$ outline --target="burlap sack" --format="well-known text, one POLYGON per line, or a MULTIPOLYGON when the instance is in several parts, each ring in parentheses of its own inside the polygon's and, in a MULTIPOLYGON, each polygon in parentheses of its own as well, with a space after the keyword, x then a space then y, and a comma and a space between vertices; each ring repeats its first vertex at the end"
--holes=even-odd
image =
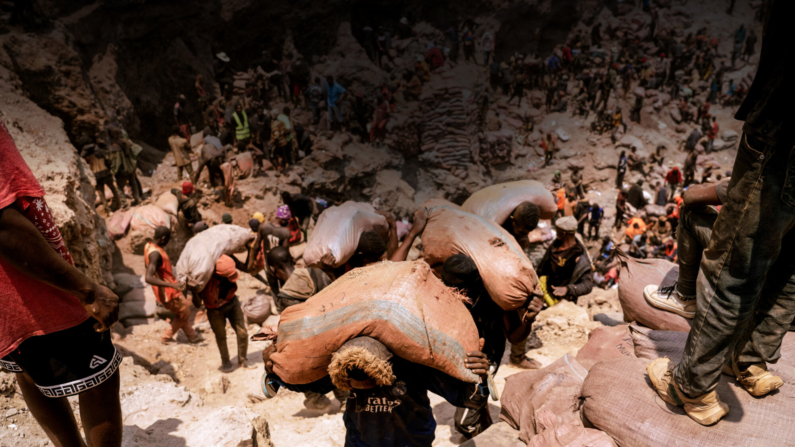
POLYGON ((332 206, 321 213, 316 223, 315 228, 303 254, 304 260, 307 266, 321 268, 336 268, 346 263, 355 253, 361 234, 367 231, 376 231, 385 237, 388 232, 388 225, 385 217, 375 213, 375 209, 370 204, 348 201, 339 206, 332 206))
POLYGON ((519 438, 526 443, 537 434, 543 432, 543 427, 539 426, 538 413, 543 410, 551 412, 561 424, 579 420, 579 399, 583 381, 589 372, 569 354, 567 354, 541 370, 521 372, 508 377, 501 397, 502 409, 500 419, 519 431, 519 438))
POLYGON ((431 208, 426 227, 422 235, 423 257, 430 265, 439 265, 452 255, 462 253, 472 258, 477 266, 486 289, 494 301, 505 310, 511 310, 520 307, 534 290, 538 280, 532 265, 514 238, 497 224, 482 217, 446 207, 431 208))
MULTIPOLYGON (((675 363, 679 363, 682 359, 688 334, 684 332, 651 330, 633 323, 629 328, 634 345, 634 352, 638 358, 652 360, 662 357, 668 357, 675 363)), ((789 331, 782 340, 781 357, 776 364, 768 363, 768 369, 784 378, 795 378, 795 333, 789 331)), ((786 382, 790 385, 795 382, 786 382)))
MULTIPOLYGON (((729 414, 714 426, 708 427, 701 426, 686 415, 683 408, 670 405, 661 400, 650 384, 646 371, 647 359, 617 359, 599 363, 592 368, 582 388, 582 396, 584 400, 583 412, 588 421, 614 438, 617 444, 623 447, 672 446, 705 447, 754 446, 763 447, 792 445, 795 434, 795 387, 786 385, 776 392, 763 398, 755 398, 737 384, 733 377, 722 375, 716 391, 730 408, 729 414)), ((792 378, 785 378, 786 382, 792 383, 792 378)))
POLYGON ((466 353, 478 349, 479 341, 477 329, 463 301, 463 297, 444 285, 433 275, 429 266, 423 261, 393 263, 386 261, 350 271, 304 303, 289 307, 281 314, 277 340, 277 352, 271 356, 275 371, 286 383, 301 384, 313 382, 325 376, 333 353, 348 340, 360 336, 368 336, 379 340, 398 357, 434 368, 463 381, 477 383, 480 379, 464 366, 466 353))
POLYGON ((429 209, 437 207, 446 207, 452 209, 461 210, 461 207, 453 203, 441 198, 432 198, 425 201, 421 206, 429 209))
POLYGON ((602 326, 595 329, 589 334, 589 341, 578 352, 576 358, 579 363, 589 371, 597 362, 618 358, 635 358, 636 356, 634 351, 633 340, 627 325, 622 324, 614 327, 602 326))
POLYGON ((258 293, 253 296, 241 302, 241 308, 248 322, 248 323, 261 324, 271 315, 271 301, 266 295, 258 293))
POLYGON ((182 252, 176 266, 176 278, 181 285, 195 288, 201 291, 207 283, 215 270, 215 263, 223 254, 230 255, 243 252, 247 249, 246 244, 254 239, 256 235, 249 230, 239 226, 222 224, 214 226, 198 234, 189 240, 182 252))
POLYGON ((584 427, 580 421, 571 421, 564 423, 560 423, 557 419, 555 415, 547 411, 541 411, 538 415, 538 425, 545 427, 539 434, 533 437, 527 445, 529 447, 615 447, 615 444, 610 436, 602 431, 584 427))
POLYGON ((465 201, 461 208, 465 211, 496 222, 501 225, 521 202, 528 201, 538 206, 541 212, 541 219, 552 219, 557 211, 557 206, 553 196, 540 182, 533 180, 523 180, 493 185, 476 192, 465 201))
POLYGON ((678 278, 679 266, 663 259, 635 259, 618 250, 617 255, 621 265, 619 276, 619 298, 626 321, 635 321, 647 327, 658 330, 667 330, 689 332, 691 321, 676 314, 658 309, 650 305, 643 296, 643 291, 646 286, 652 284, 665 286, 674 284, 678 278))
POLYGON ((169 214, 173 216, 178 216, 178 211, 179 205, 177 197, 170 192, 164 192, 158 199, 155 204, 158 207, 169 214))
POLYGON ((669 357, 675 363, 679 363, 682 357, 686 341, 688 337, 688 332, 655 330, 632 323, 629 327, 635 355, 638 358, 653 360, 662 357, 669 357))
POLYGON ((139 231, 148 237, 152 237, 156 227, 161 226, 171 228, 172 220, 167 213, 156 205, 143 205, 135 209, 130 221, 130 228, 135 231, 139 231))

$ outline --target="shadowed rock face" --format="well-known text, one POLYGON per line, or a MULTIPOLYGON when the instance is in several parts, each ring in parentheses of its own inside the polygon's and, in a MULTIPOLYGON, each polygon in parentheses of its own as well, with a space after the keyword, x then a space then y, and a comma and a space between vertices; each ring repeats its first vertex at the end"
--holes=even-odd
MULTIPOLYGON (((193 82, 197 74, 202 74, 208 85, 213 76, 214 54, 223 50, 230 56, 233 69, 244 69, 251 62, 262 63, 266 71, 272 59, 281 59, 286 37, 291 37, 296 49, 312 65, 335 47, 340 23, 350 22, 353 35, 360 40, 364 25, 394 27, 403 15, 415 22, 426 21, 440 30, 459 25, 466 16, 495 18, 504 22, 497 36, 499 56, 520 52, 547 51, 562 40, 580 16, 578 5, 596 0, 560 0, 544 6, 547 2, 476 2, 472 0, 344 2, 337 0, 322 2, 304 0, 262 3, 251 0, 197 0, 186 3, 174 0, 151 2, 136 0, 112 0, 99 3, 86 0, 41 0, 29 13, 39 19, 36 33, 52 32, 68 54, 68 73, 50 73, 39 70, 19 70, 20 78, 34 101, 41 105, 58 88, 53 79, 60 77, 76 78, 71 84, 86 90, 81 96, 88 107, 93 102, 94 115, 76 107, 43 106, 47 110, 63 119, 72 139, 107 118, 120 121, 132 135, 151 143, 167 138, 173 121, 171 107, 178 93, 184 94, 191 100, 195 96, 193 82), (98 87, 96 74, 88 74, 98 62, 113 69, 118 92, 108 91, 107 77, 98 87), (112 55, 116 67, 112 67, 108 55, 112 55), (79 86, 81 74, 87 82, 79 86)), ((198 122, 199 110, 188 110, 198 122)))

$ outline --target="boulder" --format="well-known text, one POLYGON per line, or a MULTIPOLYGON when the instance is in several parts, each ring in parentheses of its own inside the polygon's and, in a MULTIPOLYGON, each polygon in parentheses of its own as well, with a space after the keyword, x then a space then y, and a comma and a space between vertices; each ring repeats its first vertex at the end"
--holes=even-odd
POLYGON ((557 128, 556 133, 559 139, 564 142, 568 141, 571 139, 571 135, 562 128, 557 128))
POLYGON ((726 142, 735 142, 735 141, 739 140, 739 135, 736 131, 732 130, 726 130, 721 133, 721 139, 725 141, 726 142))

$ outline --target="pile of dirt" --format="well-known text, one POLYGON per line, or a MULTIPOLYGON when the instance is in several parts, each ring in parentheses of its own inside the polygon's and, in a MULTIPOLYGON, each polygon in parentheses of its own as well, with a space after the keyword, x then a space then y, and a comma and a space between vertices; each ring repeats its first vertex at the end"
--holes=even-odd
POLYGON ((562 356, 568 353, 576 356, 577 352, 588 342, 590 331, 603 325, 590 319, 586 310, 569 301, 562 301, 554 306, 546 309, 539 313, 534 322, 527 348, 532 348, 525 354, 529 358, 535 360, 545 366, 550 364, 562 356))

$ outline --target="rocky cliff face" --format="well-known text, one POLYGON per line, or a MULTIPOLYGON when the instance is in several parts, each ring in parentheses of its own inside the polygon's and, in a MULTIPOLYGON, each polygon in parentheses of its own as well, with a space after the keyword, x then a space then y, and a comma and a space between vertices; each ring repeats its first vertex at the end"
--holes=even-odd
POLYGON ((25 96, 22 89, 22 81, 9 69, 10 57, 5 53, 0 51, 0 117, 5 123, 24 158, 46 191, 46 200, 78 267, 92 278, 112 287, 113 281, 110 271, 113 246, 108 237, 104 220, 95 213, 93 175, 83 160, 79 158, 66 133, 63 121, 51 115, 25 96))

